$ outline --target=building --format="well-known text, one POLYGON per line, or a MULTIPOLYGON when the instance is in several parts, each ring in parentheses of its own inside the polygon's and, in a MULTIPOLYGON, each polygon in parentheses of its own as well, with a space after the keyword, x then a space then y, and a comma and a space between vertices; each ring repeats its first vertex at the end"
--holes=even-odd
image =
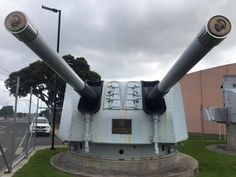
POLYGON ((236 75, 236 64, 228 64, 230 65, 225 65, 208 69, 195 72, 185 75, 181 80, 182 90, 185 109, 186 120, 188 132, 193 133, 216 134, 220 134, 225 133, 225 126, 217 123, 208 121, 204 119, 202 112, 203 109, 207 107, 223 107, 223 95, 221 90, 221 86, 223 81, 223 75, 236 75))

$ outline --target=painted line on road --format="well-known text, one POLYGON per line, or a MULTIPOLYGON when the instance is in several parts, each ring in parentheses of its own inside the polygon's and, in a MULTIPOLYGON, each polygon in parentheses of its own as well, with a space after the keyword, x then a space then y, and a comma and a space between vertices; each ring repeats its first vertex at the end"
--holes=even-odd
POLYGON ((0 129, 2 129, 6 128, 6 126, 0 125, 0 129))
POLYGON ((23 149, 23 147, 21 147, 27 134, 28 134, 28 129, 25 133, 24 138, 23 136, 22 140, 18 146, 16 151, 15 154, 18 155, 22 153, 23 149))
POLYGON ((23 151, 23 147, 18 147, 15 153, 15 155, 20 155, 23 151))
POLYGON ((28 129, 25 133, 24 137, 23 137, 21 142, 20 143, 18 147, 21 147, 26 136, 28 132, 28 129))

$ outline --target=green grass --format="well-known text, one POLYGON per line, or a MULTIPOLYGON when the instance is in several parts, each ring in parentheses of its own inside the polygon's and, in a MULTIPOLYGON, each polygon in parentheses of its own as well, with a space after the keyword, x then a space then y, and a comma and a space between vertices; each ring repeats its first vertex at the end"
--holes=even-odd
MULTIPOLYGON (((200 175, 197 177, 236 177, 236 156, 231 156, 212 152, 206 149, 206 146, 212 144, 222 143, 222 141, 211 140, 207 140, 201 141, 198 137, 194 137, 194 139, 186 141, 182 143, 178 146, 178 150, 193 157, 198 160, 199 164, 200 171, 200 175)), ((36 152, 35 154, 24 167, 15 174, 14 177, 75 177, 69 174, 63 173, 58 171, 50 165, 50 158, 57 153, 67 150, 65 148, 63 149, 58 149, 54 151, 47 149, 36 152)))
MULTIPOLYGON (((205 134, 193 133, 189 133, 188 135, 190 140, 219 140, 219 135, 211 134, 205 134)), ((223 138, 222 136, 221 138, 223 138)))
POLYGON ((193 141, 189 140, 191 141, 186 141, 181 144, 178 148, 179 151, 189 155, 195 158, 199 163, 200 175, 197 176, 200 177, 236 177, 236 156, 225 155, 223 154, 212 152, 208 150, 207 150, 206 146, 212 144, 222 143, 223 142, 215 141, 206 141, 208 140, 203 141, 197 140, 193 141))
POLYGON ((41 150, 37 152, 36 152, 34 156, 30 158, 29 162, 12 177, 75 177, 72 175, 60 172, 50 165, 50 158, 54 155, 58 153, 67 150, 64 148, 58 148, 60 149, 52 150, 54 151, 47 149, 41 150))

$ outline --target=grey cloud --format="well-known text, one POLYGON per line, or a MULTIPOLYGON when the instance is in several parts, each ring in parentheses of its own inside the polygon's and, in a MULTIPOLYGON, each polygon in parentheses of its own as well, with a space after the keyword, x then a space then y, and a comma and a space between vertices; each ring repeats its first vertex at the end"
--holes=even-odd
MULTIPOLYGON (((61 55, 68 54, 85 57, 88 61, 92 69, 101 74, 103 79, 112 79, 137 80, 142 79, 149 80, 162 78, 165 73, 197 34, 210 16, 217 14, 222 14, 227 16, 231 19, 233 26, 232 32, 228 38, 201 61, 193 70, 206 68, 233 62, 236 57, 235 47, 236 35, 234 24, 236 24, 236 15, 235 11, 236 1, 231 0, 217 1, 213 0, 201 1, 193 1, 179 0, 175 1, 147 0, 138 1, 136 0, 126 0, 114 1, 104 0, 98 1, 94 0, 82 1, 59 1, 53 0, 47 1, 13 0, 3 1, 0 10, 0 22, 2 25, 6 14, 13 10, 20 10, 25 11, 52 47, 56 48, 57 22, 57 14, 42 9, 41 5, 58 8, 62 10, 61 38, 60 50, 61 55)), ((4 27, 0 27, 0 56, 2 65, 12 71, 17 70, 35 60, 38 58, 22 44, 17 41, 7 33, 4 27)))

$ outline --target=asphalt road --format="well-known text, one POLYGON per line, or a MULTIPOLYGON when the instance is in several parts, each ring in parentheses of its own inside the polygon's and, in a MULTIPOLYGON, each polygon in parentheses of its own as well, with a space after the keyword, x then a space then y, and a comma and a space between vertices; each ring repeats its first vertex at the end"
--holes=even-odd
MULTIPOLYGON (((33 133, 29 137, 27 132, 29 124, 27 122, 23 121, 17 121, 15 125, 12 120, 0 120, 0 143, 3 149, 4 153, 5 156, 9 164, 14 158, 14 162, 15 161, 24 155, 28 145, 28 149, 33 149, 35 143, 35 146, 46 146, 51 145, 51 135, 48 137, 40 135, 35 136, 33 133)), ((0 170, 6 167, 3 159, 3 155, 0 151, 0 170)), ((55 137, 55 145, 61 144, 55 137)))

